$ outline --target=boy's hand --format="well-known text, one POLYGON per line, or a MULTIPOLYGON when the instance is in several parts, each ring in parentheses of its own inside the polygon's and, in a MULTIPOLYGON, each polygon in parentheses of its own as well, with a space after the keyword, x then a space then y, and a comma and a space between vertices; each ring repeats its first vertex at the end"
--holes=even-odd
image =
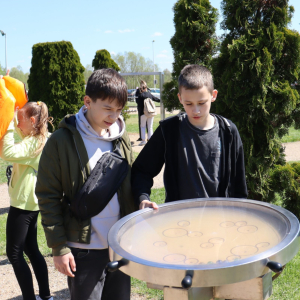
POLYGON ((140 204, 139 209, 149 208, 158 209, 158 205, 154 202, 152 202, 148 200, 143 200, 140 204))
POLYGON ((61 273, 70 277, 75 277, 75 276, 72 272, 72 271, 75 272, 76 270, 76 264, 74 258, 74 257, 71 252, 61 256, 54 256, 53 259, 55 267, 61 273))

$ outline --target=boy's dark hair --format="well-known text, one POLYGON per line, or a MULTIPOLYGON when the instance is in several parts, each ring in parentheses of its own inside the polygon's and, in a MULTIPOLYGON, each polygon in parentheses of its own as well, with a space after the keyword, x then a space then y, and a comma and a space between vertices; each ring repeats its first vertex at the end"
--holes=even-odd
POLYGON ((127 101, 127 86, 125 81, 122 76, 118 74, 118 72, 110 68, 105 69, 101 69, 95 70, 89 78, 86 87, 86 95, 90 97, 94 103, 99 99, 104 100, 109 99, 112 101, 117 99, 118 103, 121 107, 124 107, 127 101))
POLYGON ((214 89, 214 85, 212 75, 210 71, 205 67, 200 65, 192 64, 194 65, 188 65, 186 66, 182 69, 178 79, 179 93, 181 92, 181 88, 184 87, 184 88, 190 90, 203 88, 201 87, 206 86, 209 92, 212 93, 214 89))

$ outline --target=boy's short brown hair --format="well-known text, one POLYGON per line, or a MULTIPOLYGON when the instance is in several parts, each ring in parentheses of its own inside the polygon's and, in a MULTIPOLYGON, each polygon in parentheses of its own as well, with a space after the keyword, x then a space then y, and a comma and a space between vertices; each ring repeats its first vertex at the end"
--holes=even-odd
POLYGON ((200 65, 192 64, 194 65, 186 65, 181 71, 180 75, 178 79, 179 93, 180 93, 182 87, 189 90, 194 89, 199 89, 203 87, 204 86, 206 86, 209 92, 212 93, 214 89, 214 85, 212 75, 210 71, 205 67, 200 65))
POLYGON ((94 71, 88 80, 86 87, 86 95, 90 97, 94 103, 99 99, 104 100, 109 99, 112 101, 117 99, 118 103, 121 107, 124 107, 127 101, 127 87, 126 83, 124 79, 118 72, 110 68, 105 69, 101 69, 94 71))

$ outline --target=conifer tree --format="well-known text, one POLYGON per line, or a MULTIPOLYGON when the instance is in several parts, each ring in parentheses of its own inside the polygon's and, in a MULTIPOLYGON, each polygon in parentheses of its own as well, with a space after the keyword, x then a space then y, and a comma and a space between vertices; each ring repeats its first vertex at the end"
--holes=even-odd
POLYGON ((219 56, 213 64, 213 72, 215 79, 215 86, 219 92, 217 100, 214 104, 216 112, 232 120, 237 126, 241 135, 244 147, 247 181, 249 192, 249 198, 260 200, 266 200, 268 196, 270 179, 269 174, 276 164, 284 164, 283 153, 280 138, 287 133, 294 120, 299 124, 299 93, 290 85, 297 80, 300 68, 300 38, 299 33, 287 28, 294 10, 292 6, 288 6, 288 0, 224 0, 222 6, 224 17, 222 28, 227 31, 222 42, 219 56))
MULTIPOLYGON (((61 119, 68 114, 73 114, 77 112, 83 104, 84 88, 84 75, 83 77, 84 68, 80 62, 80 58, 70 42, 63 41, 59 42, 51 42, 35 44, 32 49, 32 64, 28 80, 29 93, 28 94, 30 101, 42 101, 47 104, 49 111, 49 115, 54 118, 54 123, 56 130, 61 119)), ((51 125, 48 129, 52 130, 51 125)))
POLYGON ((172 76, 172 80, 164 85, 163 100, 165 107, 169 110, 177 109, 182 107, 177 98, 178 88, 177 80, 181 70, 186 64, 200 64, 209 67, 211 59, 216 50, 218 44, 215 32, 215 28, 218 16, 217 9, 211 6, 209 0, 178 0, 173 7, 174 15, 175 35, 171 38, 170 43, 173 49, 174 59, 172 76))
POLYGON ((95 56, 92 62, 92 67, 94 67, 94 70, 105 68, 111 68, 117 71, 121 71, 119 67, 111 57, 110 53, 106 50, 104 49, 96 51, 96 52, 95 56))

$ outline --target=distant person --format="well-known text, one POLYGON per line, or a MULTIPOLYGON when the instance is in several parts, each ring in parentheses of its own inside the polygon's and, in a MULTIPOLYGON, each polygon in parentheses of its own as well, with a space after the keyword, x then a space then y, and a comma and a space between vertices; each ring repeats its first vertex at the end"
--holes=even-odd
MULTIPOLYGON (((134 211, 135 207, 131 191, 131 166, 133 162, 133 157, 130 140, 125 129, 125 122, 120 114, 127 101, 127 87, 124 79, 114 69, 101 69, 93 72, 88 80, 84 100, 84 105, 77 114, 66 116, 59 125, 59 129, 52 134, 46 145, 42 155, 38 172, 39 173, 36 190, 42 215, 42 220, 48 244, 52 250, 54 263, 59 272, 68 276, 68 285, 72 300, 98 300, 102 299, 125 300, 130 300, 130 277, 120 271, 106 273, 105 267, 109 261, 108 244, 108 231, 120 218, 134 211), (79 192, 102 156, 107 152, 118 151, 128 163, 128 170, 125 174, 125 178, 104 209, 93 216, 83 220, 75 216, 70 210, 69 205, 74 204, 76 199, 75 195, 79 192)), ((94 200, 101 201, 101 195, 94 200)), ((116 167, 116 163, 110 165, 116 167)))
POLYGON ((47 265, 43 256, 40 252, 37 241, 37 222, 39 211, 38 202, 35 192, 37 173, 40 157, 48 136, 47 123, 52 121, 48 116, 48 109, 45 103, 41 102, 27 102, 23 108, 18 111, 15 118, 10 124, 6 133, 2 140, 1 157, 6 161, 13 163, 13 172, 9 184, 10 208, 7 219, 6 234, 6 250, 8 258, 12 265, 24 299, 25 300, 43 299, 41 300, 53 299, 50 294, 47 265), (39 287, 39 295, 35 297, 31 271, 24 257, 24 252, 29 259, 32 265, 39 287), (21 139, 21 142, 15 143, 14 134, 17 132, 21 139))
POLYGON ((212 75, 208 69, 199 65, 187 65, 182 69, 178 81, 179 90, 178 97, 180 102, 183 106, 185 112, 161 121, 159 126, 154 133, 152 137, 134 162, 132 173, 132 187, 135 200, 141 209, 147 207, 158 208, 157 204, 150 201, 151 188, 153 184, 153 178, 159 174, 164 164, 164 183, 166 191, 166 197, 165 202, 197 198, 222 197, 247 198, 243 145, 236 125, 224 117, 210 113, 211 103, 216 100, 218 92, 214 88, 212 75))
MULTIPOLYGON (((138 124, 139 130, 139 139, 138 137, 137 141, 142 141, 141 135, 140 120, 140 115, 138 110, 138 122, 139 126, 138 124)), ((135 100, 137 104, 137 100, 140 93, 140 91, 139 87, 136 87, 135 100)), ((145 81, 142 80, 141 79, 140 84, 143 84, 141 83, 145 81)))
POLYGON ((137 102, 139 118, 140 122, 139 121, 141 136, 142 142, 138 145, 141 146, 146 144, 146 126, 148 130, 148 140, 150 139, 153 133, 153 123, 154 117, 147 117, 144 113, 144 100, 148 98, 152 99, 152 100, 160 103, 160 99, 152 95, 149 90, 145 81, 141 81, 141 85, 139 91, 138 97, 136 101, 137 102))

